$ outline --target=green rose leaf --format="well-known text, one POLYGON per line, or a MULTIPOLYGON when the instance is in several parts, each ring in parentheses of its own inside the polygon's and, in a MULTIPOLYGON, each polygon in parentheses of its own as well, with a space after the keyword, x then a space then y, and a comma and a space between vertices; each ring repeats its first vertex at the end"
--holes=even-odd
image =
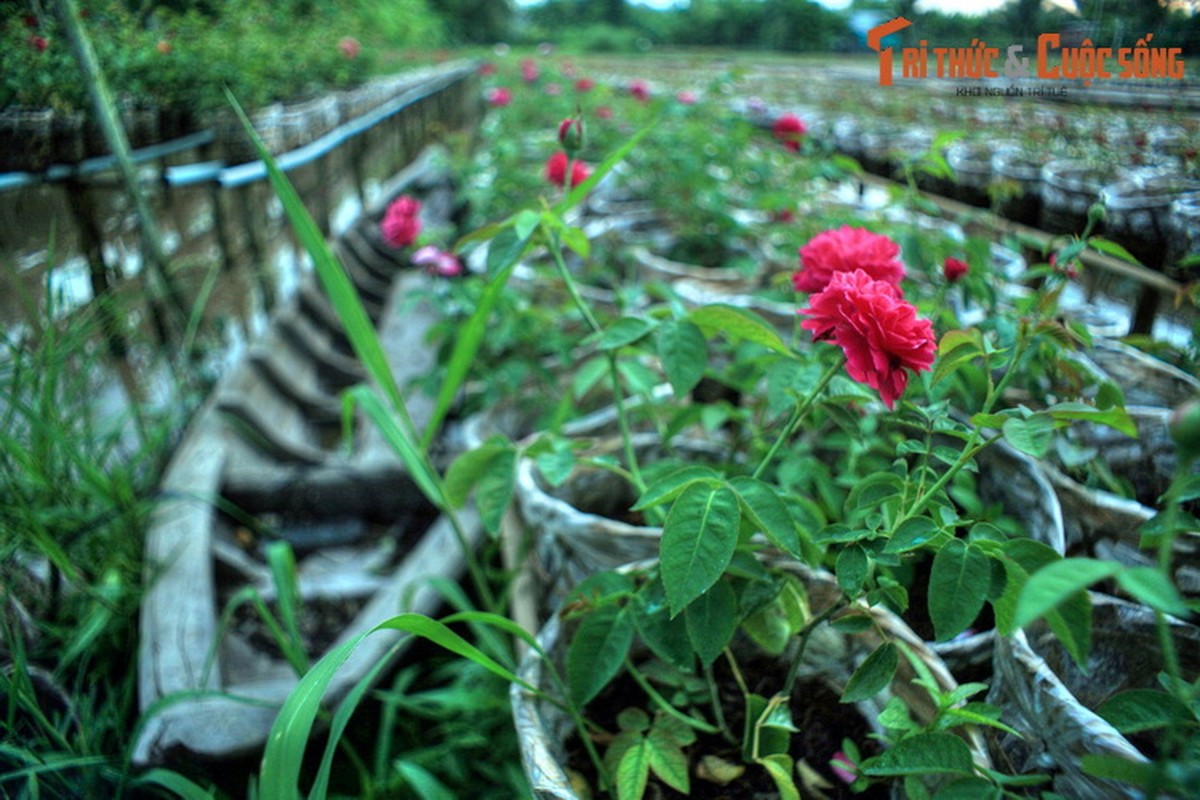
POLYGON ((684 490, 673 504, 664 525, 661 543, 661 575, 672 616, 676 615, 715 583, 729 564, 736 546, 740 521, 738 496, 726 486, 713 487, 702 483, 693 483, 684 490))
POLYGON ((633 343, 639 340, 651 332, 655 326, 655 322, 645 317, 622 317, 599 333, 596 343, 601 350, 614 350, 633 343))
POLYGON ((687 606, 684 614, 689 639, 696 653, 704 664, 711 664, 731 640, 738 623, 736 594, 727 582, 719 581, 687 606))
POLYGON ((1107 700, 1097 709, 1097 713, 1124 735, 1163 728, 1178 722, 1196 724, 1196 719, 1186 705, 1164 691, 1151 689, 1134 689, 1117 694, 1107 700))
POLYGON ((714 304, 701 307, 692 311, 690 315, 691 321, 697 325, 706 336, 723 333, 732 339, 751 341, 783 355, 795 358, 794 354, 771 325, 755 312, 726 305, 714 304))
POLYGON ((929 732, 906 737, 879 755, 862 762, 861 768, 864 775, 880 777, 894 777, 935 773, 974 774, 974 765, 970 750, 964 740, 953 734, 944 732, 929 732))
POLYGON ((991 580, 991 561, 980 549, 956 539, 947 543, 935 556, 932 564, 928 595, 928 608, 937 641, 947 641, 962 632, 976 619, 984 604, 991 580))
POLYGON ((1053 610, 1073 595, 1100 581, 1113 576, 1123 569, 1119 563, 1088 558, 1065 558, 1059 561, 1048 564, 1031 575, 1019 594, 1013 623, 1015 627, 1023 627, 1053 610))
POLYGON ((890 683, 898 667, 898 652, 895 646, 889 642, 885 642, 867 657, 849 679, 842 694, 841 703, 851 703, 860 701, 873 697, 890 683))
POLYGON ((642 800, 648 782, 651 762, 651 747, 646 739, 642 739, 627 749, 621 758, 616 771, 616 784, 618 800, 642 800))
POLYGON ((688 319, 667 321, 659 326, 655 335, 656 349, 667 378, 678 398, 684 396, 699 383, 704 374, 708 359, 707 342, 699 328, 688 319))
POLYGON ((614 604, 607 604, 598 607, 584 617, 568 647, 567 656, 567 678, 573 700, 581 706, 593 699, 619 671, 633 641, 635 628, 633 616, 614 604))
POLYGON ((731 480, 729 484, 739 498, 741 509, 754 526, 758 528, 771 543, 785 553, 799 558, 801 544, 795 520, 787 505, 771 485, 748 476, 740 476, 731 480))
POLYGON ((1014 417, 1007 419, 1002 426, 1002 430, 1005 440, 1016 449, 1029 455, 1039 458, 1045 455, 1051 442, 1054 421, 1050 417, 1039 415, 1035 415, 1025 419, 1014 417))

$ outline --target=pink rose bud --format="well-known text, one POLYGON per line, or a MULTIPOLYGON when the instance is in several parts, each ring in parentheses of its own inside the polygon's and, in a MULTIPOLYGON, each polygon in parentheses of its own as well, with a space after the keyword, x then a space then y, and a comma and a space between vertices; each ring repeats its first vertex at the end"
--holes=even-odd
POLYGON ((946 257, 943 267, 943 274, 946 280, 950 283, 955 283, 967 274, 969 268, 966 262, 954 257, 946 257))
POLYGON ((839 751, 834 754, 829 763, 832 770, 837 778, 848 784, 853 784, 857 778, 856 767, 844 752, 839 751))
POLYGON ((558 130, 558 139, 564 150, 569 154, 574 154, 582 148, 584 139, 582 118, 572 117, 561 120, 558 130))

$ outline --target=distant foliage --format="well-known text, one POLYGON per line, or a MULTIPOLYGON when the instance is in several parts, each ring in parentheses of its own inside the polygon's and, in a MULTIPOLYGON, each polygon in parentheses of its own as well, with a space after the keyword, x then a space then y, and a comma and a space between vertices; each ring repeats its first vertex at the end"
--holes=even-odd
MULTIPOLYGON (((441 45, 446 28, 426 0, 361 0, 352 4, 325 0, 182 0, 154 3, 128 2, 86 6, 84 20, 109 83, 122 97, 137 102, 174 106, 197 112, 224 107, 223 86, 227 86, 248 106, 302 97, 333 87, 346 87, 363 81, 378 69, 380 51, 441 45), (362 46, 349 52, 340 42, 354 38, 362 46)), ((86 91, 57 19, 43 2, 6 2, 0 24, 0 107, 87 109, 86 91)))

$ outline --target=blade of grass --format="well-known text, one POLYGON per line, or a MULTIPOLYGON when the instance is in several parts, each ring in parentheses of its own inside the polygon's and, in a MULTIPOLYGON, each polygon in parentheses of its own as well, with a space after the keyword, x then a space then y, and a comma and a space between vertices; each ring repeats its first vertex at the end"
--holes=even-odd
MULTIPOLYGON (((535 687, 528 684, 448 628, 444 623, 419 614, 407 613, 396 616, 331 650, 305 674, 285 702, 270 731, 260 768, 262 800, 295 800, 304 754, 315 719, 321 708, 322 696, 339 669, 362 639, 374 632, 387 629, 422 637, 457 655, 467 658, 506 680, 517 683, 529 691, 540 694, 535 687)), ((494 625, 504 628, 514 624, 502 617, 477 611, 469 617, 480 621, 490 617, 494 625)), ((465 615, 454 615, 451 619, 465 619, 465 615)))
MULTIPOLYGON (((468 320, 462 327, 447 365, 446 375, 438 394, 428 427, 422 440, 422 446, 427 450, 465 380, 487 331, 489 317, 513 270, 532 240, 532 231, 521 239, 522 245, 512 250, 507 262, 497 267, 494 275, 468 320)), ((651 124, 637 133, 602 161, 588 178, 570 191, 554 208, 560 214, 582 201, 592 187, 616 166, 655 125, 651 124)), ((515 214, 503 223, 485 228, 493 236, 515 222, 515 214)), ((456 248, 479 238, 468 236, 459 242, 456 248)))
POLYGON ((350 278, 332 251, 327 241, 284 172, 280 169, 233 94, 226 88, 226 96, 243 125, 266 169, 271 186, 279 198, 300 242, 313 261, 314 268, 331 303, 343 324, 352 347, 368 374, 384 393, 390 405, 400 417, 412 441, 418 440, 415 428, 378 336, 350 278))
POLYGON ((333 759, 339 742, 346 727, 366 692, 374 685, 379 675, 390 663, 392 659, 399 650, 402 643, 398 641, 356 684, 339 705, 332 721, 326 745, 319 768, 309 795, 310 800, 319 800, 326 796, 333 765, 333 759))
POLYGON ((131 783, 135 786, 158 786, 171 792, 183 800, 211 800, 214 796, 213 792, 205 789, 179 773, 165 768, 154 768, 141 775, 131 783))
POLYGON ((269 543, 266 553, 277 595, 277 603, 284 630, 291 643, 291 649, 300 660, 299 674, 306 672, 309 665, 299 627, 299 618, 301 607, 295 558, 291 547, 287 542, 277 541, 269 543))
POLYGON ((460 388, 465 381, 486 333, 490 315, 516 265, 524 251, 523 247, 514 251, 509 261, 496 273, 480 298, 470 317, 462 326, 447 364, 445 377, 439 390, 421 446, 427 449, 448 413, 460 388))

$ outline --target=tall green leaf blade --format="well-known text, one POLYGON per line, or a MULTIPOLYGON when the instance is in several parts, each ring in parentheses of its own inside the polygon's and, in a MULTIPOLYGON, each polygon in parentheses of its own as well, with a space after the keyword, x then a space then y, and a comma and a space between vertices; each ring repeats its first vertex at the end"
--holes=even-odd
POLYGON ((344 404, 355 403, 363 410, 375 425, 385 440, 393 447, 418 487, 430 502, 443 511, 449 508, 447 499, 443 493, 441 481, 425 456, 425 452, 418 447, 405 429, 398 424, 396 417, 386 409, 370 386, 360 385, 349 388, 343 397, 344 404))
POLYGON ((937 641, 947 641, 965 630, 976 618, 984 605, 991 576, 991 563, 989 558, 977 548, 955 539, 943 546, 934 557, 929 580, 928 607, 937 641))
MULTIPOLYGON (((420 636, 460 656, 470 659, 491 672, 532 692, 538 691, 438 621, 418 614, 408 613, 398 615, 330 650, 304 675, 285 701, 269 733, 260 767, 260 800, 295 800, 304 755, 324 693, 352 651, 363 638, 379 630, 389 629, 420 636)), ((476 614, 474 618, 480 620, 496 616, 476 614)))
POLYGON ((696 464, 692 464, 674 470, 651 483, 631 508, 636 511, 646 509, 675 499, 692 483, 702 481, 711 485, 720 479, 720 475, 713 468, 696 464))
POLYGON ((560 215, 576 205, 584 199, 594 186, 618 165, 653 128, 656 123, 652 122, 635 134, 609 155, 593 169, 591 174, 587 179, 571 189, 561 201, 554 208, 560 215))
POLYGON ((459 329, 459 334, 446 366, 446 373, 438 392, 428 425, 422 440, 423 447, 428 448, 454 402, 459 390, 465 381, 488 329, 488 322, 492 311, 503 291, 522 253, 524 248, 514 253, 505 265, 498 265, 470 317, 459 329))
POLYGON ((250 121, 232 93, 226 88, 226 96, 243 125, 267 171, 268 180, 279 199, 299 241, 312 260, 315 271, 332 305, 343 325, 352 347, 368 374, 384 393, 393 409, 402 416, 413 435, 404 400, 376 331, 361 302, 354 284, 334 254, 324 235, 305 207, 299 195, 261 140, 250 121))
POLYGON ((740 514, 737 495, 726 486, 714 487, 694 482, 686 488, 674 502, 664 524, 661 545, 661 574, 672 616, 676 615, 717 581, 732 558, 737 542, 740 514))

